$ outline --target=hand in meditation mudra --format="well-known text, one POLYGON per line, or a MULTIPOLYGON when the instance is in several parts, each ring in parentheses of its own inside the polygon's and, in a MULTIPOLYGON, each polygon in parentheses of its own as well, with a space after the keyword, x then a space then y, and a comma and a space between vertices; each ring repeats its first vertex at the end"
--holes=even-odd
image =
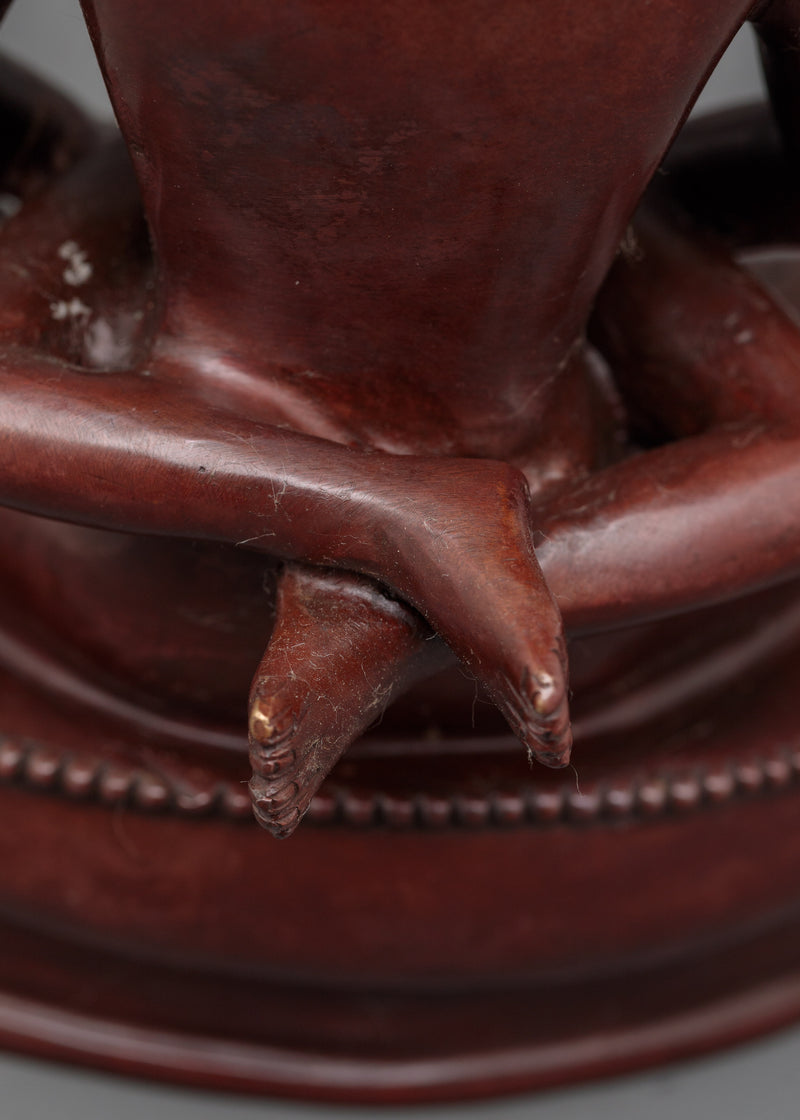
POLYGON ((176 0, 85 0, 83 6, 125 141, 83 121, 37 86, 6 71, 7 118, 36 122, 47 142, 8 144, 5 188, 23 203, 1 232, 0 484, 6 580, 67 634, 77 617, 75 648, 149 690, 223 706, 255 669, 250 696, 251 791, 258 820, 277 836, 291 833, 336 760, 401 691, 457 658, 490 696, 533 758, 563 767, 571 756, 564 624, 585 631, 717 602, 797 573, 800 556, 800 347, 795 323, 723 247, 698 235, 661 187, 632 215, 714 61, 747 16, 759 18, 787 144, 797 131, 799 3, 707 0, 516 2, 369 3, 359 0, 190 5, 176 0), (151 613, 125 599, 132 569, 147 569, 154 590, 151 613), (211 571, 216 604, 231 589, 227 610, 202 613, 211 571))

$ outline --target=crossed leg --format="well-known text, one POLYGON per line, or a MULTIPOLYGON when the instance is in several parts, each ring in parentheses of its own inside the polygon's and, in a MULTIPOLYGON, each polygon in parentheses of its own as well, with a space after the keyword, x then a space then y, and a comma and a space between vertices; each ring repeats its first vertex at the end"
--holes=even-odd
MULTIPOLYGON (((600 301, 595 330, 632 408, 659 419, 676 441, 602 471, 533 508, 522 475, 501 462, 368 454, 243 417, 237 410, 211 406, 193 389, 191 361, 178 370, 153 347, 135 367, 99 373, 10 344, 4 353, 0 500, 23 509, 117 529, 206 537, 373 578, 412 606, 488 689, 528 748, 549 763, 565 762, 569 745, 560 618, 532 549, 531 526, 545 534, 540 550, 545 573, 569 622, 647 615, 724 595, 794 570, 800 548, 792 495, 797 494, 800 367, 796 328, 729 259, 651 216, 637 226, 642 260, 620 260, 600 301), (762 526, 761 548, 745 528, 754 515, 762 526), (663 308, 673 308, 666 330, 663 308)), ((280 788, 258 783, 263 818, 287 833, 321 774, 375 709, 375 696, 390 697, 426 665, 417 648, 428 635, 409 609, 373 602, 350 578, 354 623, 337 622, 351 665, 370 663, 369 680, 353 689, 324 747, 316 730, 331 713, 322 696, 337 696, 326 665, 319 661, 301 718, 291 718, 280 788), (387 644, 379 637, 388 614, 403 637, 387 644)), ((322 608, 321 583, 306 608, 302 641, 311 664, 331 607, 322 608)), ((7 226, 4 246, 23 246, 27 221, 35 219, 31 245, 43 245, 44 199, 7 226)), ((278 641, 259 669, 254 695, 263 703, 286 658, 278 641)), ((259 777, 270 780, 270 738, 255 719, 254 756, 259 777)), ((298 712, 304 703, 300 686, 290 702, 298 712)), ((290 617, 291 586, 281 606, 290 617)))
MULTIPOLYGON (((387 594, 376 584, 351 574, 287 565, 279 584, 276 625, 251 687, 249 723, 250 753, 253 775, 250 785, 257 820, 277 837, 289 835, 302 818, 319 786, 349 745, 381 715, 387 706, 412 684, 440 670, 453 659, 447 647, 416 612, 387 594)), ((495 690, 496 701, 520 739, 527 744, 530 755, 551 766, 567 764, 570 746, 568 707, 561 679, 565 657, 562 635, 553 625, 551 652, 556 673, 524 671, 518 687, 507 679, 505 690, 495 690)))
MULTIPOLYGON (((718 246, 695 235, 681 219, 645 205, 635 227, 637 253, 618 262, 599 300, 592 333, 614 368, 633 418, 671 442, 600 472, 531 511, 534 525, 541 530, 543 567, 568 623, 591 623, 613 610, 617 618, 647 619, 670 607, 698 605, 796 571, 799 543, 795 509, 800 429, 800 341, 796 328, 764 290, 718 246), (637 523, 661 533, 660 549, 671 537, 676 547, 664 549, 663 569, 637 561, 637 523), (756 509, 763 536, 742 540, 756 509), (712 531, 721 516, 727 521, 725 534, 712 531), (587 545, 596 530, 594 553, 587 545)), ((403 687, 406 671, 430 646, 426 633, 407 627, 404 642, 388 642, 389 623, 364 599, 359 617, 358 656, 369 663, 371 686, 377 678, 388 703, 403 687)), ((324 574, 316 585, 314 608, 306 617, 295 657, 313 665, 315 651, 332 639, 327 629, 334 600, 343 596, 343 576, 327 584, 324 574)), ((289 802, 299 809, 301 798, 291 790, 288 772, 310 748, 301 728, 295 726, 282 746, 284 785, 280 805, 259 807, 259 820, 283 836, 289 802)), ((332 660, 316 669, 313 692, 303 695, 304 720, 312 726, 337 678, 332 660)), ((254 770, 267 775, 271 755, 256 725, 252 730, 254 770)), ((275 672, 270 649, 259 672, 275 672)), ((347 744, 343 737, 328 757, 337 757, 347 744)), ((539 757, 546 752, 540 737, 539 757)))
MULTIPOLYGON (((238 543, 274 556, 357 572, 375 579, 417 610, 479 680, 532 750, 564 749, 566 690, 560 615, 535 558, 529 523, 529 494, 522 474, 506 464, 478 460, 430 459, 363 453, 212 409, 173 382, 157 360, 148 362, 148 376, 127 371, 96 376, 10 348, 6 353, 0 449, 0 501, 30 512, 126 531, 189 536, 238 543)), ((269 659, 261 676, 270 676, 269 659)))
MULTIPOLYGON (((313 705, 299 721, 300 685, 292 694, 295 724, 315 746, 310 755, 298 738, 295 743, 303 785, 379 712, 382 700, 446 656, 430 629, 442 635, 467 668, 483 682, 532 749, 548 749, 565 719, 565 680, 560 617, 535 559, 528 521, 529 494, 522 474, 505 464, 474 460, 420 458, 358 451, 271 425, 269 411, 246 419, 234 401, 210 406, 195 376, 193 340, 163 339, 155 325, 135 329, 125 348, 115 352, 113 367, 93 343, 96 323, 110 319, 121 290, 127 299, 151 264, 129 247, 142 233, 135 184, 119 144, 99 145, 17 214, 5 229, 0 254, 10 265, 2 274, 3 371, 0 416, 0 502, 23 510, 109 528, 215 539, 341 571, 339 575, 288 569, 275 638, 258 674, 253 711, 279 716, 280 697, 268 701, 276 680, 286 680, 292 629, 328 628, 332 663, 352 665, 348 697, 338 697, 329 680, 320 690, 325 717, 313 705), (78 298, 68 289, 62 299, 65 242, 92 261, 91 276, 79 284, 80 313, 68 320, 53 318, 47 353, 31 325, 78 298), (373 669, 366 616, 370 612, 388 627, 388 636, 373 669), (319 590, 333 580, 338 601, 334 619, 319 590), (105 259, 134 260, 124 279, 105 259), (388 650, 398 670, 386 681, 383 667, 388 650), (24 276, 11 265, 24 259, 24 276), (105 190, 110 174, 119 189, 105 190), (347 577, 342 568, 370 578, 347 577), (97 197, 108 203, 100 214, 97 197)), ((262 733, 269 722, 254 716, 250 724, 262 733)), ((131 323, 144 323, 132 302, 131 323)))
POLYGON ((347 747, 379 717, 390 700, 415 681, 438 670, 448 662, 447 651, 416 612, 386 595, 378 585, 353 575, 292 564, 285 567, 278 591, 276 624, 263 659, 255 675, 250 698, 249 727, 253 773, 250 786, 257 819, 276 836, 289 835, 305 813, 316 790, 347 747))
MULTIPOLYGON (((620 264, 601 301, 596 330, 633 408, 662 420, 667 434, 685 438, 598 474, 532 510, 521 475, 500 463, 363 454, 245 418, 231 408, 212 408, 193 390, 190 359, 176 378, 155 347, 136 367, 97 376, 62 361, 43 359, 27 346, 6 346, 4 358, 0 500, 35 512, 136 531, 205 536, 371 577, 411 604, 487 687, 529 748, 548 762, 565 762, 568 740, 560 619, 533 552, 530 525, 546 534, 541 553, 545 572, 567 616, 578 621, 651 612, 735 590, 793 569, 799 551, 791 498, 796 489, 797 333, 732 263, 680 236, 661 237, 658 221, 640 228, 641 264, 620 264), (715 297, 715 321, 741 323, 737 337, 755 328, 759 346, 746 353, 734 337, 719 331, 713 363, 700 360, 708 341, 708 300, 686 297, 698 275, 715 297), (764 552, 734 532, 736 512, 758 511, 764 552), (670 334, 660 317, 666 295, 681 305, 681 327, 670 334), (738 413, 728 374, 734 367, 743 386, 738 413), (699 430, 681 421, 700 402, 703 420, 699 430), (680 561, 688 544, 696 556, 693 568, 680 561), (698 517, 687 529, 686 502, 698 517), (721 531, 709 534, 707 514, 721 531)), ((289 708, 302 713, 282 745, 271 741, 257 717, 254 752, 267 780, 272 761, 284 782, 280 789, 262 787, 279 831, 287 832, 296 818, 293 786, 308 788, 359 727, 358 714, 375 710, 363 697, 390 696, 426 664, 417 660, 424 630, 409 608, 372 601, 357 578, 340 575, 336 595, 352 604, 352 625, 340 618, 335 627, 348 637, 340 656, 362 664, 374 656, 364 691, 354 690, 350 715, 341 710, 327 746, 318 747, 324 701, 293 696, 289 708), (388 614, 400 635, 388 653, 378 640, 388 614), (282 769, 269 751, 290 742, 295 756, 282 769)), ((271 684, 286 657, 280 621, 275 645, 261 664, 254 689, 255 704, 268 713, 271 684)), ((308 599, 302 639, 311 658, 331 609, 319 594, 308 599)), ((289 620, 297 587, 288 585, 281 609, 289 620)), ((313 691, 336 696, 321 670, 313 691)))

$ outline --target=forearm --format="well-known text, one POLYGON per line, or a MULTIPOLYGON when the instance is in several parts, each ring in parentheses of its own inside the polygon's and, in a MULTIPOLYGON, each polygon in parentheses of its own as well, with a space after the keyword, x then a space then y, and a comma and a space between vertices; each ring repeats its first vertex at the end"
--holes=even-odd
POLYGON ((143 375, 86 375, 60 366, 6 361, 0 416, 0 502, 30 511, 112 529, 208 538, 242 544, 278 556, 373 576, 418 610, 496 700, 526 745, 551 764, 563 764, 569 749, 560 617, 534 557, 528 525, 528 492, 522 473, 505 464, 481 460, 437 459, 364 452, 242 419, 233 413, 211 410, 197 399, 143 375))
POLYGON ((605 356, 634 422, 655 438, 681 439, 726 424, 761 422, 777 427, 800 422, 800 337, 795 323, 747 270, 740 266, 720 244, 694 228, 689 220, 664 199, 643 203, 633 225, 634 251, 620 256, 599 294, 591 327, 593 341, 605 356))
POLYGON ((371 550, 353 546, 352 536, 364 536, 366 515, 358 496, 381 473, 379 460, 332 443, 246 420, 222 410, 215 410, 153 377, 134 374, 91 374, 8 350, 0 361, 0 502, 31 512, 118 530, 201 537, 242 544, 283 556, 303 556, 315 562, 336 562, 349 546, 362 566, 372 562, 371 550))
POLYGON ((576 629, 644 620, 674 611, 714 603, 800 573, 800 434, 777 437, 756 427, 730 427, 638 455, 565 490, 549 506, 534 509, 533 518, 538 557, 568 627, 576 629))
POLYGON ((486 516, 488 536, 493 522, 502 526, 504 493, 510 492, 524 511, 524 479, 514 468, 488 461, 420 458, 364 451, 243 418, 236 413, 209 407, 192 394, 175 389, 175 382, 135 373, 90 374, 14 350, 0 356, 0 503, 37 514, 115 530, 214 539, 284 558, 357 571, 378 578, 422 610, 426 593, 416 579, 420 546, 445 549, 449 535, 471 523, 478 503, 486 516))
POLYGON ((633 416, 663 443, 565 489, 534 514, 534 527, 541 530, 540 559, 568 623, 574 626, 640 618, 720 600, 800 571, 800 339, 796 326, 757 282, 718 245, 696 233, 679 216, 648 202, 635 221, 636 252, 618 260, 599 299, 593 329, 633 416))

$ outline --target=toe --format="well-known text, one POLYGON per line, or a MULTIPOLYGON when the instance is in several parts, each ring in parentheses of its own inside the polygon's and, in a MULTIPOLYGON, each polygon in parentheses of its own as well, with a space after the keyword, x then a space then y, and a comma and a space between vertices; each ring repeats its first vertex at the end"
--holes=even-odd
POLYGON ((409 538, 415 547, 410 597, 469 670, 482 683, 528 749, 550 765, 565 765, 569 757, 570 741, 563 628, 560 613, 536 559, 531 536, 529 494, 522 474, 506 464, 483 462, 460 466, 461 477, 451 476, 446 487, 431 474, 427 515, 409 538))
POLYGON ((288 835, 306 812, 315 793, 347 747, 380 715, 388 701, 416 678, 441 666, 442 649, 416 614, 383 594, 378 586, 360 577, 290 565, 282 572, 279 590, 276 622, 269 645, 255 676, 251 692, 250 724, 253 776, 250 786, 257 821, 274 834, 288 835))
POLYGON ((272 751, 280 747, 295 734, 301 715, 299 697, 283 694, 285 687, 278 686, 275 692, 270 694, 268 682, 261 679, 255 696, 251 698, 249 717, 249 733, 252 741, 259 744, 264 750, 272 751))
POLYGON ((266 778, 275 778, 292 770, 297 761, 297 755, 294 747, 290 742, 274 749, 267 743, 255 741, 251 738, 250 751, 250 759, 254 771, 266 778))
POLYGON ((256 819, 260 825, 278 839, 288 838, 294 831, 302 818, 302 812, 297 806, 289 805, 282 811, 276 811, 271 805, 254 798, 253 808, 256 819))

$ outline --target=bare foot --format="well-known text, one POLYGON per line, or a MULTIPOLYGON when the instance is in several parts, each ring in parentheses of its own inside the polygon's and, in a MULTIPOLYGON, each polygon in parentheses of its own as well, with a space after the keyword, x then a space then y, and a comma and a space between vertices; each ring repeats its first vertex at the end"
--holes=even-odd
POLYGON ((285 569, 280 584, 275 628, 268 648, 254 678, 250 698, 249 727, 253 774, 250 785, 256 819, 275 836, 290 836, 309 807, 314 794, 349 744, 380 716, 389 702, 420 676, 433 672, 448 660, 447 650, 436 640, 418 614, 388 597, 372 581, 348 574, 291 565, 285 569))
MULTIPOLYGON (((566 684, 566 660, 560 615, 536 560, 530 537, 528 489, 520 472, 496 463, 438 461, 405 479, 397 535, 383 554, 393 555, 391 581, 421 609, 469 671, 484 684, 531 756, 550 767, 567 765, 571 743, 566 684)), ((441 667, 445 660, 441 646, 416 613, 381 591, 372 581, 352 574, 288 565, 282 578, 275 631, 253 682, 250 701, 251 789, 257 820, 276 836, 290 836, 306 811, 315 792, 346 749, 412 681, 441 667)), ((395 505, 400 487, 396 477, 387 488, 395 505)))
POLYGON ((505 464, 463 460, 432 466, 415 505, 416 517, 407 515, 398 542, 398 566, 406 569, 396 584, 448 644, 465 666, 485 687, 531 755, 547 765, 558 767, 568 764, 571 741, 567 695, 566 653, 561 616, 536 559, 531 538, 529 492, 522 473, 505 464))

